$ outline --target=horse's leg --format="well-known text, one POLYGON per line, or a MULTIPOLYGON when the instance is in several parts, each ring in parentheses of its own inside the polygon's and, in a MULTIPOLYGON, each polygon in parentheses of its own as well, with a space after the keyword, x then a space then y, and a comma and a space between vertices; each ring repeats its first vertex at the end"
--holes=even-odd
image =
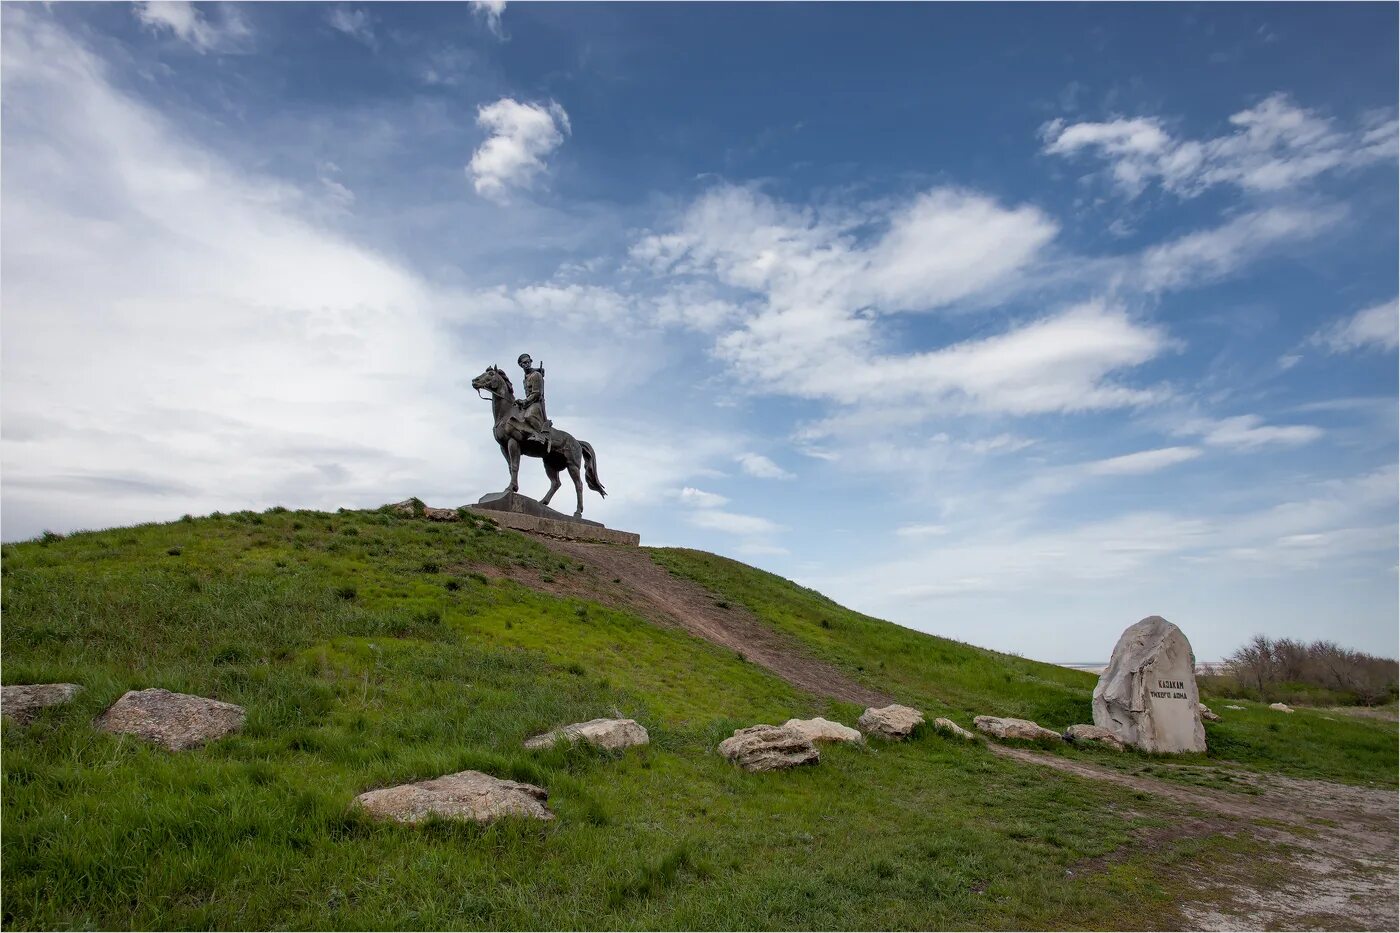
POLYGON ((577 509, 573 516, 576 518, 581 518, 583 511, 583 485, 580 476, 580 469, 577 461, 571 458, 567 462, 567 468, 576 490, 577 500, 577 509))
POLYGON ((518 493, 518 474, 520 458, 520 448, 516 439, 512 437, 507 440, 507 456, 510 473, 510 482, 505 492, 510 493, 518 493))
POLYGON ((559 476, 559 468, 557 464, 552 462, 552 458, 547 457, 542 460, 546 472, 550 480, 551 484, 550 489, 540 502, 547 507, 553 496, 561 486, 561 482, 559 476))

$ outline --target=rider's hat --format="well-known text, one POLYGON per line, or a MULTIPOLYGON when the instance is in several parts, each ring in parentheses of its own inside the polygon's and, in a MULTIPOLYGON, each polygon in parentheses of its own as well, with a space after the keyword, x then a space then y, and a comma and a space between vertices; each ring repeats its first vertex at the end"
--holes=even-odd
POLYGON ((518 357, 517 362, 518 364, 523 366, 526 360, 532 359, 528 353, 523 353, 518 357))

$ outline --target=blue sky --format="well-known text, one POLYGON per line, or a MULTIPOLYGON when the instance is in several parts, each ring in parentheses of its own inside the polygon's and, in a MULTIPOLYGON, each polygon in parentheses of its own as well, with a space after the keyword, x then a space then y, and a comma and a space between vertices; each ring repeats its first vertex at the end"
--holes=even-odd
MULTIPOLYGON (((1153 613, 1179 623, 1203 658, 1219 658, 1256 631, 1397 653, 1396 8, 1392 5, 172 4, 7 4, 3 9, 3 423, 3 538, 247 508, 371 506, 416 494, 435 505, 462 505, 506 481, 472 377, 527 350, 546 364, 551 416, 597 448, 608 500, 588 494, 587 514, 659 544, 699 547, 753 562, 878 616, 962 640, 1049 660, 1105 659, 1122 627, 1153 613)), ((521 469, 526 493, 548 488, 536 461, 521 469)))

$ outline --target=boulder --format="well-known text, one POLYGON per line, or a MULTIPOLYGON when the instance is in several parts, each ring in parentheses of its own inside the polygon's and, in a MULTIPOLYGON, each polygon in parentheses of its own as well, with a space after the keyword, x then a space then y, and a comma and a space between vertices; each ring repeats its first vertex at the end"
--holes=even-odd
POLYGON ((68 703, 83 689, 80 685, 68 683, 11 685, 0 688, 0 714, 19 725, 26 725, 35 719, 43 708, 68 703))
POLYGON ((425 507, 423 514, 428 519, 432 521, 443 522, 456 522, 460 520, 460 516, 457 510, 446 508, 425 507))
POLYGON ((1064 740, 1076 743, 1096 743, 1121 751, 1124 747, 1123 743, 1110 730, 1097 726, 1085 724, 1077 724, 1069 727, 1063 735, 1064 740))
POLYGON ((945 718, 937 718, 934 722, 934 728, 943 733, 965 740, 976 740, 977 736, 973 733, 965 729, 949 719, 945 718))
POLYGON ((1213 712, 1209 707, 1202 703, 1198 703, 1198 711, 1201 718, 1206 721, 1220 721, 1221 717, 1213 712))
POLYGON ((791 728, 761 724, 734 731, 733 735, 719 744, 718 753, 749 771, 755 772, 785 769, 803 765, 816 765, 819 761, 819 753, 814 744, 805 734, 791 728))
POLYGON ((452 820, 468 820, 483 823, 507 816, 517 816, 550 821, 555 817, 545 805, 548 795, 547 791, 537 786, 499 779, 477 771, 468 770, 424 781, 368 791, 355 798, 355 805, 376 817, 411 824, 433 817, 452 820))
POLYGON ((1190 643, 1178 627, 1159 616, 1147 617, 1125 630, 1115 647, 1109 664, 1101 674, 1093 694, 1093 723, 1112 732, 1122 742, 1153 753, 1205 752, 1205 734, 1198 707, 1199 699, 1194 673, 1195 662, 1190 643))
POLYGON ((1059 740, 1063 737, 1058 733, 1045 728, 1030 720, 982 715, 974 718, 974 725, 980 731, 1000 739, 1034 740, 1045 739, 1059 740))
POLYGON ((867 708, 857 721, 859 729, 868 734, 878 734, 890 739, 903 739, 908 737, 917 726, 924 722, 923 714, 915 709, 897 704, 893 704, 882 708, 867 708))
POLYGON ((1281 702, 1277 702, 1269 705, 1269 709, 1289 713, 1295 712, 1292 708, 1281 702))
POLYGON ((415 498, 410 498, 394 504, 388 507, 395 513, 409 517, 415 517, 420 514, 420 509, 425 509, 424 504, 419 500, 415 498))
POLYGON ((860 731, 823 718, 815 718, 807 720, 794 719, 785 722, 784 727, 797 731, 813 742, 839 742, 856 743, 864 741, 864 737, 860 731))
POLYGON ((595 719, 587 722, 571 724, 528 739, 523 743, 526 749, 549 748, 563 739, 571 743, 582 742, 606 749, 617 750, 649 743, 648 731, 633 719, 595 719))
POLYGON ((201 745, 242 728, 246 715, 244 709, 236 705, 196 696, 176 693, 158 688, 136 691, 128 691, 94 721, 94 726, 101 731, 116 734, 131 734, 172 751, 180 751, 201 745))

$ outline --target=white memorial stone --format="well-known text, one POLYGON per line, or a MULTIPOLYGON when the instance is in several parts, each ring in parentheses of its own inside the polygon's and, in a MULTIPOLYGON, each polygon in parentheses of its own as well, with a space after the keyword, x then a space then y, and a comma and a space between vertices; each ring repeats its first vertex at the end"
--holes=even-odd
POLYGON ((1206 752, 1205 732, 1200 718, 1198 692, 1194 674, 1194 657, 1190 644, 1179 628, 1161 617, 1151 616, 1127 628, 1115 646, 1110 663, 1101 674, 1093 695, 1093 724, 1109 730, 1125 744, 1155 753, 1206 752))

